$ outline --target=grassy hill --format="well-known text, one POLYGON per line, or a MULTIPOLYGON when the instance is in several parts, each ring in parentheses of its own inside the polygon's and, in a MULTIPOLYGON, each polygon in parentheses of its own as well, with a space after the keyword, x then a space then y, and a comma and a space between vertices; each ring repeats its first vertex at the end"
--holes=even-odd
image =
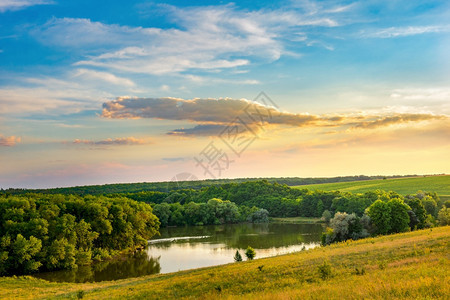
POLYGON ((418 190, 435 192, 442 198, 450 199, 450 175, 444 175, 438 176, 417 177, 409 178, 383 179, 335 183, 315 184, 294 186, 297 188, 306 188, 312 190, 318 190, 331 191, 335 190, 344 191, 355 193, 362 193, 378 189, 388 191, 394 191, 404 195, 416 193, 418 190))
POLYGON ((401 234, 386 236, 336 244, 331 246, 275 257, 214 267, 107 282, 78 284, 70 283, 52 283, 30 277, 0 277, 0 299, 46 298, 121 299, 243 299, 357 299, 369 298, 374 299, 443 299, 450 295, 450 227, 447 226, 401 234))

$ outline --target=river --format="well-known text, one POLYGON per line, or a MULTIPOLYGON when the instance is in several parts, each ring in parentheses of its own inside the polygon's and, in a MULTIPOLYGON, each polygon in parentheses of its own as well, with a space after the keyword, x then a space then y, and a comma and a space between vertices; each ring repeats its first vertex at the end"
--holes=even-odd
POLYGON ((255 259, 289 253, 319 246, 323 228, 321 224, 292 224, 278 223, 248 224, 239 224, 164 228, 160 230, 161 235, 151 239, 147 248, 143 251, 116 259, 97 263, 87 266, 80 266, 78 269, 39 273, 32 276, 51 281, 64 282, 92 282, 108 280, 115 280, 152 274, 173 272, 184 270, 231 263, 237 249, 245 260, 245 249, 249 246, 253 247, 257 253, 255 259))

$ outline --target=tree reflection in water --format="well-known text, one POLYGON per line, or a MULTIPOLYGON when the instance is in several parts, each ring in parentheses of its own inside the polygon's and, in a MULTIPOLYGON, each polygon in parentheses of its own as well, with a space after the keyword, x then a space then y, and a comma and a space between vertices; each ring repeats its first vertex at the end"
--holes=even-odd
POLYGON ((62 282, 78 282, 76 283, 105 281, 122 279, 160 273, 161 268, 159 261, 160 257, 149 257, 145 251, 138 252, 131 256, 127 256, 116 259, 100 262, 86 266, 81 266, 76 269, 41 273, 33 275, 36 277, 51 281, 62 282))

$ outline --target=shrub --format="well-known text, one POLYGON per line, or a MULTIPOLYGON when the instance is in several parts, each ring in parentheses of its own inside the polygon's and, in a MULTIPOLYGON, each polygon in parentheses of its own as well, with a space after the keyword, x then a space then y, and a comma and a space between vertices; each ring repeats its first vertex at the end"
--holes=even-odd
POLYGON ((237 250, 235 254, 234 259, 235 262, 239 262, 242 261, 242 257, 239 251, 237 250))
POLYGON ((330 264, 326 261, 324 261, 323 264, 319 265, 318 268, 319 277, 324 280, 330 278, 332 275, 332 268, 330 264))
POLYGON ((444 207, 439 211, 438 215, 438 219, 441 225, 445 226, 446 225, 450 225, 450 208, 448 207, 444 207))
POLYGON ((254 249, 252 247, 248 246, 245 252, 245 254, 248 260, 253 260, 256 255, 256 253, 254 249))

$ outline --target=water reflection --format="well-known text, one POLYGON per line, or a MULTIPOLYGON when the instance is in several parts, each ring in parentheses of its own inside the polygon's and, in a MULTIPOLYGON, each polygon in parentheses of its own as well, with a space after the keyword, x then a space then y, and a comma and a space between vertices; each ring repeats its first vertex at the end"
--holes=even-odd
POLYGON ((161 237, 151 240, 147 250, 149 257, 160 257, 161 273, 175 272, 181 270, 224 264, 233 262, 233 258, 236 250, 241 250, 241 255, 248 246, 252 246, 257 254, 256 258, 260 258, 300 251, 318 246, 323 228, 321 224, 270 224, 247 224, 225 225, 194 227, 181 227, 165 228, 161 230, 161 237), (171 236, 171 240, 166 237, 171 236))
POLYGON ((161 228, 161 235, 151 240, 146 250, 120 259, 97 263, 91 266, 82 266, 75 270, 51 272, 38 274, 34 276, 51 281, 66 282, 86 282, 110 280, 114 280, 151 274, 172 272, 189 269, 224 264, 233 262, 233 258, 236 250, 240 250, 243 257, 246 246, 252 246, 257 254, 256 258, 260 258, 293 252, 318 246, 323 228, 321 224, 273 224, 243 224, 208 226, 161 228))
POLYGON ((88 282, 93 282, 122 279, 160 273, 161 269, 159 257, 149 257, 145 251, 142 251, 130 256, 123 257, 119 259, 111 260, 97 263, 87 266, 81 266, 76 269, 41 273, 33 275, 36 277, 51 281, 62 282, 75 282, 79 283, 88 282))

